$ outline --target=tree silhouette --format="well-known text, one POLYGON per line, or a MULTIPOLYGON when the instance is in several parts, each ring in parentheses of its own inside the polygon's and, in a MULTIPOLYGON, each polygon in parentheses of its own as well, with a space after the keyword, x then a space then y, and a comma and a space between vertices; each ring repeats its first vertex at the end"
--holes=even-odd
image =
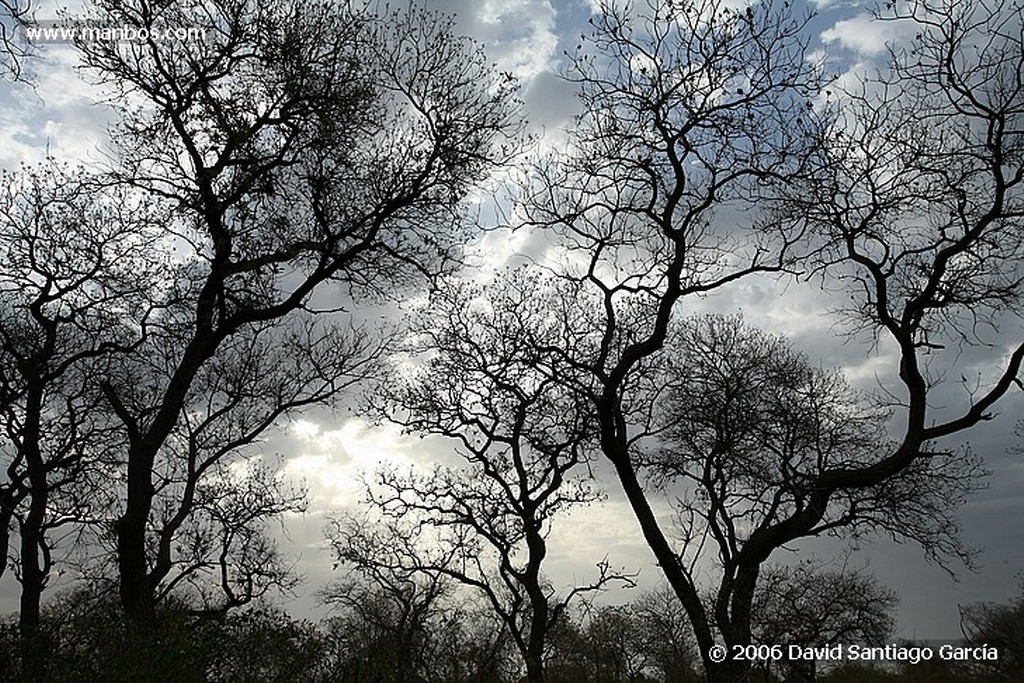
POLYGON ((117 154, 112 179, 167 200, 175 211, 165 244, 177 268, 169 277, 165 311, 144 349, 103 385, 105 394, 127 440, 123 507, 115 524, 121 595, 127 614, 142 627, 152 624, 155 600, 174 565, 175 534, 193 510, 199 477, 216 462, 249 445, 280 416, 297 407, 330 399, 357 377, 380 345, 353 325, 321 326, 304 320, 316 306, 313 290, 334 287, 333 310, 358 302, 387 300, 397 289, 445 266, 456 246, 449 228, 462 195, 508 153, 500 144, 515 125, 509 83, 493 76, 476 47, 451 35, 451 22, 417 9, 378 16, 366 9, 294 2, 270 5, 243 0, 165 1, 96 2, 91 19, 142 29, 200 25, 207 33, 201 42, 139 41, 124 49, 115 43, 83 42, 78 47, 91 74, 137 106, 127 107, 115 131, 117 154), (281 359, 300 374, 289 378, 281 359))
POLYGON ((577 307, 590 307, 565 324, 567 342, 550 342, 594 408, 602 453, 611 463, 657 561, 689 613, 709 675, 729 679, 740 674, 732 662, 718 664, 705 657, 714 640, 696 587, 685 573, 649 499, 637 466, 634 422, 648 420, 651 407, 628 401, 641 373, 665 345, 674 310, 686 297, 705 294, 751 274, 784 272, 790 265, 790 249, 801 237, 766 219, 766 208, 777 206, 781 188, 805 172, 814 149, 814 129, 807 117, 807 102, 818 90, 818 73, 806 54, 806 19, 783 7, 757 3, 740 11, 713 0, 702 2, 645 3, 633 15, 607 3, 592 21, 593 29, 574 56, 566 78, 578 84, 583 112, 570 134, 576 148, 539 169, 538 188, 524 202, 529 224, 547 231, 566 257, 554 268, 577 307), (736 217, 737 226, 715 216, 736 217))
POLYGON ((785 659, 777 666, 765 667, 781 669, 787 680, 817 680, 817 664, 812 658, 788 659, 790 644, 804 648, 859 643, 875 646, 883 645, 891 635, 894 624, 892 612, 897 602, 896 593, 879 585, 867 572, 842 566, 833 569, 810 560, 793 566, 767 565, 760 574, 754 601, 752 618, 754 643, 781 646, 785 659))
POLYGON ((575 619, 568 619, 557 628, 553 640, 554 651, 549 666, 551 679, 563 683, 582 681, 661 681, 665 683, 690 683, 703 679, 698 670, 700 658, 694 647, 692 632, 687 616, 674 592, 664 583, 652 589, 645 591, 631 601, 622 605, 586 606, 575 619))
POLYGON ((106 421, 102 396, 92 378, 105 372, 116 355, 128 354, 143 341, 144 331, 156 308, 154 292, 160 260, 138 252, 140 246, 157 237, 161 210, 147 210, 132 193, 102 187, 95 176, 51 163, 0 176, 0 413, 0 450, 6 478, 0 486, 0 548, 6 569, 12 531, 21 540, 11 562, 21 586, 20 620, 26 680, 42 680, 41 661, 48 650, 39 631, 41 597, 57 558, 87 525, 102 521, 109 501, 106 474, 123 442, 106 421))
MULTIPOLYGON (((914 24, 918 38, 905 50, 893 49, 891 68, 840 91, 829 102, 814 63, 805 52, 805 20, 785 4, 758 3, 737 11, 717 2, 648 3, 633 14, 606 5, 573 58, 568 77, 579 85, 583 112, 570 136, 576 147, 538 170, 538 187, 524 202, 528 225, 545 230, 552 245, 548 262, 580 308, 561 341, 545 348, 574 370, 569 381, 593 401, 602 452, 614 469, 659 565, 690 616, 710 680, 739 680, 747 663, 710 661, 707 652, 720 636, 728 646, 750 642, 744 611, 754 595, 760 566, 784 544, 834 528, 867 525, 922 540, 936 555, 960 551, 947 532, 920 513, 936 510, 934 493, 947 489, 909 485, 933 477, 938 485, 976 469, 968 451, 953 453, 934 444, 991 418, 991 410, 1017 379, 1024 346, 994 351, 1001 369, 939 412, 930 405, 944 381, 939 356, 951 363, 1001 312, 1019 313, 1020 209, 1020 35, 1020 9, 1013 5, 898 3, 887 17, 914 24), (686 298, 712 291, 751 274, 795 269, 796 246, 814 245, 810 263, 829 288, 843 289, 854 301, 844 320, 891 341, 899 354, 893 439, 873 452, 861 434, 843 437, 852 451, 812 472, 774 468, 782 499, 736 500, 771 513, 766 525, 741 528, 742 550, 725 533, 717 545, 736 571, 726 599, 709 616, 687 565, 643 485, 638 434, 652 421, 644 377, 669 342, 673 316, 686 298)), ((719 475, 741 485, 762 476, 756 464, 772 458, 723 461, 702 491, 714 491, 719 475)), ((728 511, 720 497, 686 507, 706 521, 728 511)), ((882 422, 857 413, 854 418, 880 437, 882 422)))
MULTIPOLYGON (((958 535, 956 511, 983 469, 963 440, 1020 386, 1024 239, 1024 7, 1010 1, 947 3, 901 0, 878 10, 876 19, 909 29, 877 72, 858 67, 830 84, 809 44, 813 24, 788 1, 668 0, 601 6, 565 67, 582 107, 567 140, 535 167, 512 214, 535 241, 530 263, 479 287, 449 277, 461 264, 463 199, 517 152, 519 126, 511 76, 495 74, 477 45, 453 35, 453 20, 417 8, 392 12, 379 5, 228 0, 94 0, 81 18, 141 29, 199 26, 202 41, 80 42, 85 71, 120 103, 105 172, 92 176, 51 165, 0 178, 0 548, 22 590, 17 655, 26 681, 55 676, 50 650, 78 648, 39 602, 53 575, 69 567, 116 579, 126 621, 115 646, 81 655, 89 677, 109 660, 127 680, 153 662, 152 676, 173 676, 195 633, 297 579, 273 542, 272 520, 304 509, 303 490, 289 488, 259 443, 276 425, 307 406, 334 406, 360 382, 383 379, 366 402, 379 417, 455 448, 428 472, 381 468, 369 486, 367 518, 337 518, 329 534, 335 557, 357 571, 327 594, 346 611, 333 625, 335 672, 343 678, 509 678, 507 651, 519 649, 530 681, 544 680, 554 652, 558 677, 689 679, 696 650, 711 682, 754 676, 733 646, 882 638, 892 596, 862 573, 804 564, 782 568, 779 552, 823 533, 854 541, 874 533, 917 543, 933 561, 972 560, 958 535), (680 317, 689 302, 749 277, 800 275, 843 303, 829 318, 892 365, 874 396, 853 390, 838 372, 816 367, 783 339, 748 328, 736 317, 680 317), (600 500, 594 471, 609 464, 672 592, 634 605, 595 610, 577 625, 568 618, 571 602, 631 577, 600 561, 595 579, 560 591, 543 574, 559 514, 600 500), (432 287, 403 339, 368 324, 367 306, 389 306, 424 282, 432 287), (473 630, 452 598, 468 588, 501 624, 473 630), (66 552, 87 536, 101 561, 71 564, 66 552), (967 360, 983 369, 974 378, 953 368, 967 360), (726 645, 726 661, 711 659, 715 644, 726 645)), ((967 640, 998 639, 1012 656, 1015 604, 962 609, 967 640)), ((32 20, 27 3, 1 0, 0 71, 19 79, 24 54, 7 30, 32 20)), ((207 672, 205 654, 179 669, 184 678, 286 676, 237 659, 207 672)), ((280 626, 313 654, 322 645, 308 629, 280 626)), ((813 665, 789 661, 782 674, 814 678, 813 665)), ((1009 654, 994 670, 969 673, 1015 676, 1009 654)), ((108 604, 88 628, 112 619, 108 604)))
POLYGON ((995 647, 998 652, 998 659, 993 661, 977 661, 967 663, 968 671, 977 680, 1012 680, 1021 676, 1024 671, 1024 640, 1020 628, 1021 618, 1024 613, 1024 591, 1020 591, 1008 604, 988 603, 978 603, 961 607, 961 630, 967 645, 975 647, 995 647))
POLYGON ((403 531, 393 526, 392 535, 405 535, 438 545, 434 560, 410 555, 393 561, 425 572, 447 576, 480 592, 503 622, 524 659, 529 681, 542 681, 548 636, 572 600, 616 582, 630 583, 630 577, 600 562, 597 578, 559 595, 541 572, 548 553, 548 536, 556 517, 571 508, 598 500, 599 494, 589 484, 588 463, 595 448, 593 419, 575 394, 553 378, 558 372, 551 358, 524 337, 545 313, 535 308, 541 284, 530 278, 518 280, 514 276, 485 300, 472 286, 448 285, 435 289, 427 306, 410 323, 410 355, 423 354, 423 365, 373 392, 373 400, 380 403, 387 417, 413 433, 444 436, 456 442, 462 466, 438 466, 427 474, 378 470, 368 496, 384 517, 413 527, 403 531))
POLYGON ((321 590, 323 601, 341 612, 326 624, 344 680, 453 680, 508 681, 519 668, 514 662, 512 639, 504 622, 487 605, 479 606, 459 591, 457 576, 431 569, 439 564, 435 553, 419 545, 415 532, 404 534, 377 520, 347 516, 334 519, 330 534, 332 548, 339 562, 351 570, 348 575, 321 590))
MULTIPOLYGON (((681 321, 671 334, 664 365, 651 374, 649 395, 638 391, 639 400, 657 405, 650 430, 653 442, 640 462, 653 483, 674 501, 678 564, 694 584, 712 561, 717 575, 711 597, 704 601, 706 623, 713 624, 726 643, 805 644, 826 633, 813 634, 815 622, 839 630, 858 623, 866 629, 858 635, 879 635, 866 620, 872 606, 884 611, 885 599, 863 607, 869 593, 857 575, 817 573, 806 567, 791 571, 765 566, 769 555, 758 541, 802 516, 829 471, 867 467, 894 446, 885 436, 888 414, 848 387, 838 373, 817 369, 780 339, 747 327, 739 317, 704 316, 681 321), (770 633, 783 625, 767 617, 772 611, 780 618, 802 608, 808 611, 777 632, 778 642, 770 633), (834 579, 833 591, 808 593, 828 599, 801 600, 800 585, 807 592, 834 579), (761 623, 754 617, 760 599, 761 623)), ((928 458, 875 486, 837 491, 808 535, 831 533, 846 536, 878 531, 916 541, 935 557, 966 556, 957 536, 956 505, 976 486, 981 466, 961 451, 942 452, 930 447, 928 458)))

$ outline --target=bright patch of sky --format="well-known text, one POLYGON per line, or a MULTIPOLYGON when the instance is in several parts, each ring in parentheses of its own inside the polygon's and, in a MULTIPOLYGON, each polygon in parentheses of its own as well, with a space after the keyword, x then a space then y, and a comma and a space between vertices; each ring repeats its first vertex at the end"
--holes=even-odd
POLYGON ((858 55, 873 57, 887 53, 887 46, 912 34, 912 27, 905 22, 882 21, 865 12, 851 18, 838 21, 830 28, 821 33, 822 42, 828 45, 837 45, 858 55))
POLYGON ((415 463, 422 462, 418 439, 401 434, 399 428, 388 425, 372 426, 364 419, 353 417, 332 428, 326 428, 310 420, 298 419, 292 422, 289 429, 292 450, 283 469, 285 474, 310 486, 313 511, 321 513, 355 505, 361 500, 363 490, 362 479, 379 466, 388 465, 406 469, 415 463))
POLYGON ((47 155, 57 158, 92 163, 101 160, 108 138, 106 132, 108 124, 114 120, 115 114, 107 105, 100 102, 101 96, 97 89, 82 79, 76 71, 77 57, 70 47, 62 45, 46 45, 36 49, 33 56, 26 61, 25 68, 33 83, 6 83, 0 86, 0 125, 8 142, 0 147, 0 167, 11 168, 22 162, 37 162, 47 155))

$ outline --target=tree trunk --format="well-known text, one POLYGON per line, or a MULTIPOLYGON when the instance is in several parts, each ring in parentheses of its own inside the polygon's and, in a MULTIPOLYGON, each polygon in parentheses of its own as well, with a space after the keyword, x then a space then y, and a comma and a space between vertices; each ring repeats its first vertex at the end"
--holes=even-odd
POLYGON ((542 654, 530 651, 526 654, 525 658, 526 664, 527 680, 531 683, 544 683, 544 678, 542 654))
POLYGON ((606 446, 603 451, 615 467, 620 483, 640 526, 645 539, 655 556, 667 581, 682 603, 691 622, 697 642, 703 657, 714 643, 704 607, 696 590, 679 566, 677 557, 662 529, 632 466, 626 450, 606 446))
POLYGON ((41 541, 41 529, 42 516, 36 508, 45 507, 45 499, 40 503, 33 497, 31 510, 21 530, 21 588, 19 626, 22 654, 22 680, 26 683, 38 683, 46 680, 46 661, 49 650, 46 635, 41 628, 40 608, 41 598, 46 579, 46 571, 40 563, 38 555, 41 541))
POLYGON ((525 657, 529 683, 543 683, 545 679, 543 664, 543 658, 547 634, 549 627, 549 604, 541 583, 541 566, 547 554, 546 542, 539 530, 540 526, 534 518, 535 508, 532 503, 523 507, 527 511, 526 520, 526 537, 528 549, 528 564, 524 579, 531 606, 531 617, 525 657))
POLYGON ((189 388, 203 363, 211 357, 217 346, 227 335, 211 333, 191 340, 168 386, 153 420, 143 432, 138 423, 127 411, 110 385, 105 383, 103 389, 114 410, 128 427, 130 444, 128 451, 126 505, 124 513, 115 524, 121 599, 126 618, 136 628, 147 634, 156 632, 156 587, 170 569, 169 560, 163 559, 151 571, 147 557, 146 532, 154 497, 153 470, 157 454, 178 421, 189 388))
POLYGON ((23 681, 33 682, 45 680, 45 667, 48 650, 44 634, 40 627, 40 604, 48 573, 48 562, 39 555, 45 544, 44 532, 45 516, 48 499, 48 487, 46 467, 40 447, 42 406, 43 400, 41 387, 32 387, 26 398, 25 423, 22 430, 22 447, 29 480, 29 511, 20 524, 21 548, 21 589, 19 626, 23 657, 22 662, 23 681))
POLYGON ((149 574, 146 552, 146 529, 154 490, 150 478, 152 463, 141 462, 136 452, 129 452, 128 491, 125 513, 116 521, 117 551, 120 583, 119 590, 125 616, 131 625, 143 633, 153 633, 156 629, 155 595, 153 583, 149 574))
MULTIPOLYGON (((641 485, 625 448, 614 443, 616 438, 614 429, 608 429, 607 422, 604 426, 606 435, 611 431, 611 437, 603 445, 604 453, 615 467, 620 482, 637 519, 648 546, 652 549, 666 579, 683 604, 692 625, 709 683, 734 683, 748 680, 749 662, 734 660, 728 657, 724 662, 713 662, 709 654, 715 644, 710 624, 695 586, 690 582, 678 563, 678 559, 662 529, 641 485)), ((749 642, 749 622, 748 618, 745 641, 749 642)), ((614 417, 609 419, 606 414, 605 419, 614 424, 614 417)), ((749 618, 749 605, 746 613, 749 618)))

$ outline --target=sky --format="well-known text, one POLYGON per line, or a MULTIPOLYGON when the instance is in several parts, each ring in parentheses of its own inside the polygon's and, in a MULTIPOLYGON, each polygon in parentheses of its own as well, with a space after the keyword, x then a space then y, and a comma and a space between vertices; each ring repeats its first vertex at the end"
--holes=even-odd
MULTIPOLYGON (((1020 441, 1012 429, 1022 413, 1022 398, 1014 394, 1000 405, 998 418, 972 431, 968 440, 992 472, 987 489, 975 495, 961 511, 964 539, 983 550, 976 573, 954 565, 955 578, 926 560, 919 548, 882 539, 864 541, 850 556, 851 565, 866 567, 881 583, 900 593, 897 638, 954 638, 960 633, 957 606, 982 601, 1007 601, 1017 590, 1015 575, 1024 568, 1024 545, 1016 541, 1024 518, 1024 457, 1010 452, 1020 441)), ((333 576, 322 532, 327 516, 360 505, 359 477, 381 463, 414 466, 450 458, 451 445, 435 438, 424 441, 343 410, 310 412, 284 424, 259 447, 265 453, 280 453, 285 474, 309 487, 309 511, 286 519, 281 550, 298 558, 295 568, 307 578, 298 595, 284 602, 293 615, 318 617, 324 613, 313 593, 333 576)), ((526 115, 542 145, 557 145, 576 110, 572 87, 559 78, 564 50, 572 48, 596 5, 586 0, 427 0, 427 6, 456 16, 458 30, 480 41, 497 67, 518 77, 526 115)), ((64 46, 45 46, 28 64, 32 85, 0 83, 0 168, 8 169, 49 156, 95 163, 103 160, 107 127, 116 114, 75 68, 74 52, 64 46)), ((853 384, 869 389, 894 370, 892 348, 840 336, 824 313, 834 301, 815 281, 780 282, 752 277, 698 302, 688 310, 742 311, 748 322, 789 337, 794 346, 825 368, 842 368, 853 384)), ((558 586, 592 574, 594 564, 606 556, 612 565, 640 571, 641 587, 656 584, 659 573, 614 479, 605 477, 606 502, 569 515, 554 524, 546 570, 558 586)), ((867 9, 874 4, 836 1, 817 2, 809 37, 839 74, 864 69, 884 56, 886 42, 904 38, 900 25, 873 22, 867 9)), ((484 269, 498 269, 526 247, 524 235, 497 231, 468 246, 484 269)), ((801 544, 792 557, 812 554, 822 559, 843 556, 849 547, 831 538, 801 544)), ((956 370, 968 376, 989 371, 993 354, 987 351, 956 358, 956 370)), ((0 585, 0 613, 16 610, 16 589, 8 575, 0 585)), ((36 17, 42 20, 57 16, 55 3, 40 3, 36 17)), ((629 600, 630 594, 614 591, 603 598, 612 603, 629 600)))

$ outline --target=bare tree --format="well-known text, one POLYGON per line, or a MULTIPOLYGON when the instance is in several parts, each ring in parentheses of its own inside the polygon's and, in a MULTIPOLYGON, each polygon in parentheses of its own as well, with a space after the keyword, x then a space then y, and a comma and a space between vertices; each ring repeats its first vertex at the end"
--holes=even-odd
POLYGON ((759 2, 737 11, 716 0, 698 2, 648 2, 634 11, 604 4, 572 62, 566 78, 579 84, 583 113, 571 135, 576 148, 540 169, 539 189, 524 203, 529 224, 547 229, 565 255, 555 270, 578 307, 591 307, 564 325, 569 343, 551 340, 551 349, 572 372, 571 380, 595 407, 601 450, 613 467, 660 566, 690 616, 705 665, 713 679, 736 677, 732 662, 717 664, 706 657, 715 639, 692 577, 685 571, 642 483, 636 450, 653 406, 628 399, 642 385, 640 378, 666 343, 674 310, 687 297, 703 294, 755 273, 781 273, 790 266, 790 248, 801 238, 798 231, 781 230, 765 214, 783 186, 807 172, 814 149, 814 126, 808 116, 808 101, 818 90, 819 74, 806 53, 806 19, 785 6, 759 2))
MULTIPOLYGON (((574 300, 592 311, 565 325, 567 342, 545 347, 574 369, 570 381, 593 400, 602 451, 612 465, 662 571, 688 612, 711 680, 736 680, 744 676, 745 662, 713 662, 707 655, 718 637, 728 646, 750 642, 742 605, 751 603, 762 564, 784 544, 832 528, 856 525, 855 519, 924 541, 940 553, 960 550, 922 512, 933 510, 938 490, 927 478, 944 485, 958 473, 976 470, 972 457, 933 444, 985 421, 1017 378, 1024 346, 1012 346, 995 375, 964 391, 961 403, 936 412, 931 401, 945 378, 934 353, 944 344, 969 343, 998 313, 1019 313, 1020 185, 1020 10, 1015 6, 898 4, 893 20, 913 22, 919 34, 913 48, 893 54, 893 67, 828 105, 817 106, 818 75, 804 51, 805 22, 785 4, 760 3, 735 11, 716 2, 672 2, 643 5, 632 16, 611 6, 602 9, 568 73, 580 86, 584 114, 572 135, 578 149, 540 169, 541 188, 525 202, 528 222, 552 235, 553 270, 572 285, 574 300), (642 379, 669 340, 674 311, 689 296, 708 292, 753 273, 790 269, 795 244, 812 237, 824 279, 854 296, 854 319, 894 341, 899 354, 898 432, 876 452, 852 434, 845 441, 850 451, 804 474, 774 465, 773 489, 787 471, 795 476, 778 503, 755 496, 734 501, 770 513, 760 527, 737 526, 743 549, 732 546, 727 532, 717 544, 736 571, 726 599, 705 614, 699 588, 642 483, 639 446, 653 410, 642 379)), ((758 465, 774 458, 741 459, 711 470, 705 492, 717 486, 714 476, 729 475, 734 484, 760 476, 758 465)), ((713 500, 686 506, 708 521, 719 513, 713 500)), ((861 412, 853 416, 880 436, 882 423, 861 412)))
POLYGON ((358 527, 352 518, 343 524, 338 522, 340 535, 334 541, 340 559, 353 569, 349 575, 325 588, 322 593, 325 603, 340 609, 341 614, 331 620, 330 629, 335 638, 342 638, 339 647, 344 679, 358 681, 369 680, 404 681, 426 680, 432 666, 428 642, 439 625, 443 599, 451 594, 452 582, 444 575, 423 573, 383 559, 395 552, 384 544, 393 542, 402 547, 403 541, 398 538, 383 540, 366 527, 358 527))
POLYGON ((554 652, 549 665, 552 679, 564 683, 588 681, 661 681, 665 683, 690 683, 703 679, 698 672, 699 657, 693 646, 692 629, 677 596, 664 583, 655 588, 644 592, 629 603, 611 606, 584 606, 576 619, 567 619, 554 633, 554 652))
POLYGON ((338 339, 346 325, 327 330, 304 323, 316 288, 336 288, 328 307, 340 311, 355 303, 389 298, 392 291, 442 267, 455 248, 451 228, 462 195, 509 152, 499 145, 515 125, 510 82, 493 74, 475 46, 450 34, 451 22, 418 9, 381 16, 366 8, 292 2, 269 5, 248 0, 194 0, 179 2, 94 2, 92 18, 152 31, 151 38, 124 46, 91 41, 78 46, 91 73, 132 103, 114 133, 119 150, 112 177, 169 201, 178 213, 168 224, 166 246, 178 268, 168 279, 166 311, 150 338, 150 346, 103 386, 128 442, 122 512, 115 524, 121 596, 129 617, 141 625, 152 624, 155 599, 174 562, 169 556, 177 529, 191 513, 200 471, 246 447, 288 410, 334 397, 372 354, 360 332, 338 339), (202 41, 162 41, 157 37, 166 27, 197 26, 206 31, 202 41), (292 354, 283 361, 302 372, 289 380, 272 349, 292 354), (254 373, 253 367, 272 369, 269 379, 254 373), (166 513, 160 496, 174 494, 166 513))
POLYGON ((585 680, 598 680, 610 683, 632 683, 646 680, 645 670, 649 667, 649 653, 645 647, 643 621, 628 605, 620 606, 604 606, 594 609, 586 618, 582 636, 584 655, 590 667, 585 680))
POLYGON ((20 616, 25 680, 42 680, 42 660, 48 651, 40 633, 40 598, 49 581, 60 537, 74 538, 87 523, 100 521, 114 451, 123 444, 103 418, 102 397, 93 377, 103 373, 115 355, 127 353, 141 343, 148 318, 155 312, 152 294, 158 262, 137 250, 157 235, 159 211, 148 210, 130 193, 99 188, 96 178, 52 163, 0 176, 0 452, 6 477, 0 487, 0 551, 6 568, 11 532, 21 539, 11 564, 22 587, 20 616))
MULTIPOLYGON (((280 554, 270 532, 269 525, 287 513, 300 513, 306 510, 305 491, 289 486, 274 468, 261 464, 232 462, 226 467, 220 461, 217 468, 199 480, 194 498, 190 499, 192 511, 185 523, 177 529, 176 552, 172 557, 173 568, 158 593, 158 600, 172 593, 188 595, 200 614, 219 617, 231 609, 245 605, 275 589, 287 592, 299 584, 300 578, 292 574, 292 563, 280 554)), ((168 525, 160 529, 161 540, 169 536, 168 525)))
MULTIPOLYGON (((789 646, 808 647, 821 647, 838 643, 862 643, 874 646, 883 645, 892 632, 894 624, 892 612, 897 602, 896 593, 881 586, 872 576, 864 571, 842 566, 834 569, 814 561, 804 561, 794 566, 768 565, 762 570, 756 590, 752 617, 754 643, 782 646, 785 658, 789 657, 789 646)), ((813 657, 782 661, 783 671, 788 680, 816 681, 817 665, 813 657)), ((773 662, 766 662, 766 668, 772 668, 773 662)))
MULTIPOLYGON (((222 343, 215 358, 203 365, 193 378, 181 416, 156 454, 151 472, 153 513, 147 524, 147 548, 153 549, 147 568, 155 601, 187 587, 206 612, 216 614, 247 603, 271 589, 295 586, 288 574, 289 564, 279 556, 265 529, 268 522, 284 513, 304 510, 304 493, 289 488, 263 460, 257 447, 259 437, 283 416, 305 406, 326 403, 363 376, 380 352, 381 343, 362 329, 348 330, 310 318, 300 319, 288 326, 289 318, 240 330, 222 343)), ((104 387, 120 422, 130 427, 149 418, 168 384, 179 339, 160 340, 158 334, 107 374, 104 387)))
POLYGON ((380 534, 381 527, 365 526, 366 520, 349 519, 337 521, 339 532, 335 539, 345 545, 339 556, 349 569, 348 575, 321 590, 323 600, 337 612, 326 623, 326 633, 331 646, 330 675, 348 681, 417 681, 421 680, 468 681, 513 681, 517 667, 507 629, 487 608, 477 604, 459 591, 456 582, 444 575, 420 572, 417 566, 404 567, 402 562, 384 561, 399 547, 399 555, 414 550, 405 540, 380 534))
MULTIPOLYGON (((739 317, 704 316, 683 321, 673 331, 665 365, 652 375, 649 394, 639 400, 657 405, 654 430, 656 442, 640 461, 654 484, 674 501, 678 566, 694 584, 714 566, 714 586, 702 617, 715 627, 729 647, 758 641, 779 624, 757 622, 756 604, 781 588, 786 571, 766 568, 767 555, 757 541, 763 534, 787 525, 802 514, 828 471, 866 467, 893 447, 884 434, 889 414, 849 388, 838 373, 815 368, 781 339, 747 327, 739 317)), ((875 486, 836 491, 817 523, 805 535, 832 533, 852 536, 881 531, 920 543, 933 558, 968 557, 957 536, 956 505, 975 487, 982 468, 962 451, 943 452, 928 446, 928 458, 875 486)), ((808 612, 778 634, 792 636, 792 644, 803 644, 797 621, 813 632, 817 623, 836 628, 855 622, 842 598, 857 601, 864 592, 852 576, 841 574, 844 594, 831 595, 830 601, 804 601, 808 612)), ((797 575, 820 587, 832 575, 799 571, 797 575)))
MULTIPOLYGON (((1023 39, 1019 31, 1023 10, 1013 3, 961 3, 948 8, 913 2, 893 5, 883 19, 909 23, 919 32, 908 47, 893 48, 891 69, 840 91, 831 122, 825 132, 821 165, 792 201, 795 215, 826 242, 818 257, 822 275, 849 284, 854 303, 844 319, 890 342, 899 355, 897 396, 893 397, 906 419, 899 444, 884 458, 862 471, 837 471, 826 478, 829 485, 859 487, 875 485, 920 459, 925 442, 957 434, 991 418, 993 407, 1017 381, 1024 345, 998 340, 1000 356, 991 359, 993 373, 974 386, 961 377, 958 400, 940 412, 928 400, 943 386, 952 384, 945 372, 966 349, 987 346, 1001 314, 1019 315, 1023 281, 1016 267, 1023 255, 1021 185, 1024 178, 1024 137, 1020 123, 1024 114, 1024 91, 1020 84, 1023 39)), ((820 495, 826 500, 831 494, 827 485, 820 495)))
POLYGON ((642 630, 641 643, 646 652, 649 667, 658 673, 665 683, 687 683, 699 679, 700 658, 687 615, 677 597, 669 586, 663 583, 640 594, 631 604, 642 630))
POLYGON ((368 495, 385 517, 436 530, 441 562, 420 561, 422 571, 446 575, 482 593, 505 625, 525 659, 528 680, 541 682, 548 636, 572 600, 615 581, 629 583, 630 578, 601 562, 597 579, 560 595, 547 583, 541 570, 549 551, 547 538, 556 517, 571 508, 598 500, 599 494, 588 484, 590 459, 594 450, 594 424, 585 403, 554 379, 553 359, 523 337, 545 313, 535 308, 540 284, 529 278, 518 280, 514 277, 484 302, 471 286, 438 287, 427 306, 411 321, 412 355, 423 354, 421 367, 374 393, 374 401, 382 401, 387 417, 415 434, 445 436, 456 442, 462 466, 439 466, 427 474, 379 471, 368 495))

